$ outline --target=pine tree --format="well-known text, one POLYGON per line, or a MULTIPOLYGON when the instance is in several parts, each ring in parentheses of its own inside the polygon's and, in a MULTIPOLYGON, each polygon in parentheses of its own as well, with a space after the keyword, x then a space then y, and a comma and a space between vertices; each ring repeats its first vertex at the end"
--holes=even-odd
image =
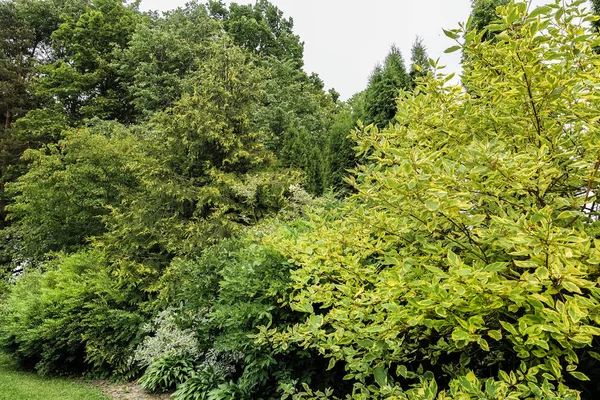
POLYGON ((403 58, 399 49, 393 44, 382 66, 377 66, 372 73, 366 93, 366 98, 364 122, 370 124, 372 123, 379 127, 384 127, 394 120, 397 109, 396 101, 399 96, 401 90, 406 90, 410 88, 410 79, 407 73, 403 58))
POLYGON ((409 74, 412 88, 416 87, 416 80, 421 77, 427 74, 431 69, 429 62, 429 58, 425 47, 421 38, 417 36, 411 50, 411 69, 409 74))
MULTIPOLYGON (((497 15, 496 8, 499 6, 505 6, 510 0, 472 0, 472 9, 470 21, 467 27, 469 30, 474 29, 479 31, 485 28, 492 22, 497 19, 497 15)), ((484 36, 484 40, 489 40, 495 36, 492 32, 487 32, 484 36)))

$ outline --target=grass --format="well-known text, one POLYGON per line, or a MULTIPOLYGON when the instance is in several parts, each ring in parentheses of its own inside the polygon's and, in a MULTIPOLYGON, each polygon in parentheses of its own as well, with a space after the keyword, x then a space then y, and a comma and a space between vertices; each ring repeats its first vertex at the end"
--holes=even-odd
POLYGON ((0 353, 0 400, 108 400, 109 398, 104 395, 97 389, 90 385, 65 379, 51 378, 44 378, 34 373, 19 371, 14 365, 8 357, 0 353))

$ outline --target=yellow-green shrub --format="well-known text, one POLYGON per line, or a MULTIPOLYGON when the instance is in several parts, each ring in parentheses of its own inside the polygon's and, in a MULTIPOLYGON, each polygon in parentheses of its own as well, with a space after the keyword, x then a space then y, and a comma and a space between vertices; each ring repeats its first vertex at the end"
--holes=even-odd
MULTIPOLYGON (((295 288, 293 309, 307 313, 304 322, 288 329, 263 329, 263 340, 274 340, 279 349, 294 343, 317 350, 331 359, 330 367, 342 362, 354 387, 351 399, 515 399, 520 398, 575 399, 597 390, 587 380, 600 374, 593 361, 600 356, 594 351, 600 332, 598 211, 594 200, 600 178, 600 131, 597 118, 600 107, 600 59, 593 49, 598 42, 587 25, 593 18, 579 10, 582 0, 563 8, 558 1, 528 13, 526 1, 498 9, 502 18, 488 28, 498 33, 494 41, 482 41, 485 32, 446 31, 448 37, 466 39, 449 51, 464 50, 466 63, 462 87, 447 85, 451 77, 438 74, 401 97, 395 126, 381 131, 369 126, 356 133, 361 151, 369 155, 369 163, 357 170, 356 193, 335 215, 315 213, 312 232, 296 240, 274 237, 271 244, 302 267, 292 272, 295 288)), ((307 387, 297 398, 325 397, 307 387)))

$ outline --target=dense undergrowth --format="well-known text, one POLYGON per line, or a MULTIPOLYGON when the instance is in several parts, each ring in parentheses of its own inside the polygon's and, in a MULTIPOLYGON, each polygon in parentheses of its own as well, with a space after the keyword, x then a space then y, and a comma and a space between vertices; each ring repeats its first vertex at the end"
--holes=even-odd
MULTIPOLYGON (((598 392, 600 312, 597 188, 600 162, 598 38, 581 0, 566 6, 558 2, 529 11, 527 2, 509 3, 484 25, 445 31, 463 53, 463 78, 460 87, 432 59, 407 73, 397 48, 374 73, 368 89, 344 104, 333 90, 326 93, 318 77, 302 72, 302 44, 292 30, 292 22, 265 0, 250 6, 193 3, 163 16, 140 13, 135 7, 115 0, 38 2, 21 0, 2 3, 3 26, 21 27, 21 47, 6 48, 32 64, 16 66, 6 56, 2 62, 30 78, 27 103, 11 103, 1 138, 17 156, 3 171, 0 259, 4 268, 0 307, 0 346, 22 366, 49 375, 86 375, 119 380, 137 379, 148 392, 173 392, 173 399, 593 399, 598 392)), ((413 55, 426 59, 417 45, 413 55)))

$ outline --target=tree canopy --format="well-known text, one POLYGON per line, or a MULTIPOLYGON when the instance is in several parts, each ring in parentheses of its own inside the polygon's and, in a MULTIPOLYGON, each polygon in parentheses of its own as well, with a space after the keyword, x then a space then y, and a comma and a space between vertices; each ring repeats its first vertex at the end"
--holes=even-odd
POLYGON ((463 52, 460 83, 427 54, 425 43, 416 37, 408 67, 396 45, 373 71, 364 90, 345 100, 316 74, 304 71, 303 43, 295 33, 292 19, 266 0, 249 5, 216 1, 192 2, 168 13, 140 12, 138 4, 117 0, 9 0, 0 3, 0 349, 24 367, 47 375, 64 374, 116 380, 136 380, 147 392, 169 392, 175 400, 220 399, 396 399, 400 400, 541 399, 593 400, 600 391, 599 212, 600 129, 598 123, 600 72, 598 18, 579 0, 532 7, 530 2, 474 1, 471 22, 442 32, 457 43, 445 52, 463 52))

